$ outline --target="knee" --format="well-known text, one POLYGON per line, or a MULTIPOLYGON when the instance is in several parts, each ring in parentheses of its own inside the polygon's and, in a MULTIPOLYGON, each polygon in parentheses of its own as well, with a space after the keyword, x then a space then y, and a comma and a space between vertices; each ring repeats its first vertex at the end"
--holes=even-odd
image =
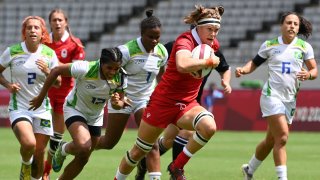
POLYGON ((34 140, 27 140, 22 142, 21 141, 21 146, 24 151, 29 152, 34 152, 36 148, 36 141, 34 140))
POLYGON ((110 139, 105 137, 106 136, 104 136, 100 138, 100 142, 99 144, 100 148, 110 150, 114 148, 118 141, 113 141, 115 140, 110 141, 110 139))
POLYGON ((285 134, 276 138, 275 139, 275 145, 284 146, 285 146, 288 140, 288 135, 285 134))
POLYGON ((209 139, 214 135, 217 130, 216 126, 214 125, 216 124, 211 124, 209 125, 207 124, 201 127, 200 125, 198 132, 204 137, 204 138, 209 139))
POLYGON ((85 158, 86 157, 90 155, 92 146, 91 142, 89 142, 85 143, 77 144, 75 148, 76 150, 76 156, 80 156, 85 158))

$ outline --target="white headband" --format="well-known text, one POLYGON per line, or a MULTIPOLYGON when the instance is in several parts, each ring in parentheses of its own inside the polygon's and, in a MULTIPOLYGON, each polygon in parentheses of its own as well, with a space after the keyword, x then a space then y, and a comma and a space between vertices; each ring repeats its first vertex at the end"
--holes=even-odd
POLYGON ((215 18, 205 18, 200 20, 197 22, 198 27, 199 26, 204 25, 214 25, 220 27, 220 20, 215 18))

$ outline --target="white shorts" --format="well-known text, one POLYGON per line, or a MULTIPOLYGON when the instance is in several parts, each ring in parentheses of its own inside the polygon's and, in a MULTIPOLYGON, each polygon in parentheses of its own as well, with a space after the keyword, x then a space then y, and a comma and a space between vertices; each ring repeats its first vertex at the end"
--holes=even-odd
POLYGON ((32 125, 34 134, 35 133, 43 134, 45 135, 52 136, 53 134, 52 116, 50 112, 50 111, 41 112, 41 113, 35 111, 19 110, 15 110, 13 111, 9 111, 9 115, 10 123, 12 124, 19 118, 26 118, 32 125))
POLYGON ((286 118, 288 124, 292 124, 293 119, 294 117, 296 106, 296 101, 290 102, 282 102, 280 99, 273 97, 262 95, 261 94, 260 101, 260 105, 262 113, 263 114, 262 117, 265 117, 278 114, 285 114, 286 118))
POLYGON ((97 117, 91 117, 88 115, 84 114, 77 110, 71 107, 65 105, 63 106, 64 116, 64 121, 68 120, 71 117, 76 116, 80 116, 84 118, 87 122, 87 125, 94 126, 102 126, 103 124, 103 113, 101 114, 97 117))
POLYGON ((146 107, 149 100, 137 100, 131 99, 132 103, 130 104, 133 106, 126 106, 125 108, 118 110, 116 110, 112 108, 110 100, 108 102, 108 113, 116 113, 129 114, 134 113, 140 109, 144 108, 146 107))

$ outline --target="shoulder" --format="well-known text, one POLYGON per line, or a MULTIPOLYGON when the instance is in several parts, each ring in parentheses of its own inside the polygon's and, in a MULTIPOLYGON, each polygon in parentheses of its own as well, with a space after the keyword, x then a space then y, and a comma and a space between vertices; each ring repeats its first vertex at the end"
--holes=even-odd
POLYGON ((51 48, 44 44, 42 44, 42 49, 41 54, 49 57, 53 57, 55 53, 55 51, 51 48))

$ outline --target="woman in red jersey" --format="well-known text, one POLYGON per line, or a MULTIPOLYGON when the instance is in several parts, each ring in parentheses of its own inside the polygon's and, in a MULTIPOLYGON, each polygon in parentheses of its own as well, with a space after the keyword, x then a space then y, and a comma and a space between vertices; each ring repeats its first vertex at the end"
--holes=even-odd
MULTIPOLYGON (((50 35, 51 39, 51 43, 46 44, 50 47, 55 51, 60 62, 64 64, 66 63, 70 63, 76 60, 83 60, 85 57, 84 47, 79 39, 73 36, 70 30, 68 22, 68 18, 65 12, 61 9, 55 9, 50 12, 49 17, 49 21, 52 33, 50 35)), ((43 178, 44 180, 48 179, 50 173, 51 167, 51 160, 57 148, 57 146, 62 140, 63 135, 65 127, 63 115, 63 106, 65 98, 74 85, 72 77, 62 77, 62 83, 60 88, 53 87, 49 90, 48 94, 53 111, 52 112, 54 135, 50 137, 50 148, 48 152, 47 160, 45 163, 45 168, 43 178)))
MULTIPOLYGON (((160 82, 156 87, 151 97, 143 116, 138 133, 138 137, 134 146, 125 156, 122 160, 114 179, 121 180, 125 179, 134 168, 139 160, 148 152, 149 152, 159 136, 168 125, 172 123, 183 129, 191 130, 195 131, 192 137, 177 158, 167 167, 172 179, 186 179, 183 168, 190 158, 207 143, 216 131, 216 124, 213 115, 200 105, 196 100, 202 81, 202 79, 196 79, 189 73, 208 67, 217 67, 221 61, 216 56, 205 59, 198 59, 192 58, 192 51, 198 44, 207 44, 213 47, 213 43, 220 29, 220 24, 221 16, 224 11, 224 7, 205 8, 199 4, 184 20, 186 24, 197 24, 196 28, 183 33, 177 38, 170 56, 165 73, 164 73, 160 82)), ((222 76, 222 84, 228 91, 232 91, 229 83, 231 74, 228 69, 222 76)))

